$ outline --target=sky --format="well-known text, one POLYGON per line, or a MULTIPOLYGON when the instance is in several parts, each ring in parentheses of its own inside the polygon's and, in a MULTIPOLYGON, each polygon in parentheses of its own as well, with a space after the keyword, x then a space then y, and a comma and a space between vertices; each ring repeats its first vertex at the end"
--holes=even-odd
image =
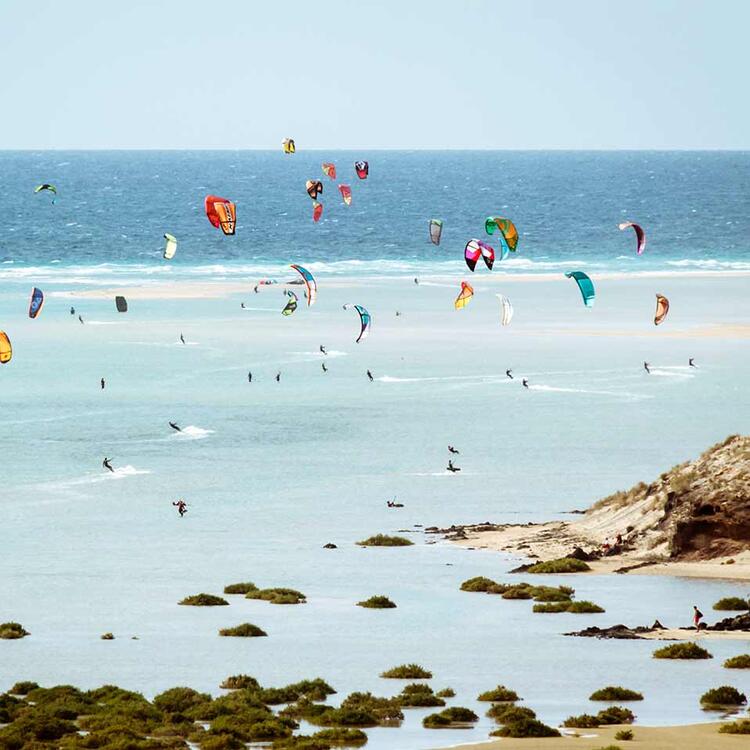
POLYGON ((750 3, 745 0, 321 0, 220 0, 107 0, 0 0, 0 149, 133 148, 278 148, 283 137, 293 137, 299 148, 640 149, 750 149, 750 98, 748 94, 750 3))

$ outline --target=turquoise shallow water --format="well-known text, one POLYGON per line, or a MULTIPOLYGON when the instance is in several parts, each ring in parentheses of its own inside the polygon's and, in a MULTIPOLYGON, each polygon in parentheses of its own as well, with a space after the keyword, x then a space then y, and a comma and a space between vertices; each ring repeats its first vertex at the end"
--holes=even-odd
MULTIPOLYGON (((747 325, 750 315, 745 276, 597 277, 598 304, 585 310, 572 283, 561 276, 530 281, 474 273, 475 299, 460 314, 451 309, 458 281, 469 273, 451 261, 434 269, 420 259, 374 258, 357 273, 332 258, 336 246, 347 263, 349 245, 332 245, 318 256, 319 303, 284 319, 280 287, 252 294, 253 282, 281 265, 272 259, 223 261, 222 270, 184 263, 173 280, 247 281, 246 293, 206 299, 156 299, 133 293, 127 315, 118 315, 108 290, 161 280, 155 248, 136 265, 62 264, 38 268, 21 259, 4 265, 0 312, 14 345, 14 360, 0 369, 4 429, 0 434, 4 489, 0 502, 0 621, 19 620, 33 633, 29 639, 0 643, 0 690, 21 679, 92 686, 111 681, 150 695, 178 683, 216 692, 223 677, 245 671, 274 686, 319 674, 343 695, 357 688, 393 695, 401 685, 376 676, 397 663, 417 661, 433 670, 435 687, 452 686, 458 693, 452 704, 476 707, 476 694, 500 682, 512 687, 549 723, 592 708, 586 698, 595 687, 620 683, 646 693, 636 711, 642 723, 667 724, 703 720, 697 697, 707 688, 727 683, 750 691, 750 677, 722 669, 724 658, 747 650, 747 643, 712 643, 713 661, 669 665, 650 660, 651 642, 594 642, 563 637, 562 632, 594 624, 688 623, 693 603, 713 617, 709 605, 721 596, 746 594, 744 583, 625 576, 555 577, 606 608, 606 615, 532 615, 530 603, 461 593, 459 582, 477 574, 507 581, 516 559, 429 542, 416 525, 547 519, 659 473, 734 432, 748 431, 747 339, 714 333, 716 325, 747 325), (176 606, 181 597, 241 580, 298 588, 309 596, 306 606, 281 607, 233 598, 230 607, 200 610, 176 606), (407 528, 416 545, 406 549, 360 549, 357 538, 407 528), (341 309, 345 301, 365 304, 375 317, 371 337, 357 346, 355 313, 341 309), (268 639, 219 639, 217 629, 251 621, 268 631, 268 639), (30 284, 42 284, 49 298, 38 321, 24 317, 30 284), (381 612, 358 609, 353 603, 377 592, 391 596, 399 609, 381 612), (500 328, 496 291, 509 295, 517 311, 511 327, 500 328), (671 298, 670 318, 656 330, 652 323, 655 292, 671 298), (460 476, 444 472, 448 442, 460 447, 460 476), (189 502, 189 515, 180 520, 170 502, 181 495, 189 502), (503 375, 508 367, 533 385, 527 392, 503 375), (115 477, 101 470, 104 454, 122 471, 115 477), (321 373, 320 343, 328 346, 328 374, 321 373), (185 436, 172 433, 167 420, 192 427, 185 436), (394 494, 406 507, 395 512, 384 505, 394 494), (67 311, 72 303, 87 321, 82 327, 67 311), (106 630, 118 636, 112 643, 98 640, 106 630), (644 359, 654 366, 651 378, 640 368, 644 359), (686 368, 691 355, 700 369, 686 368)), ((402 728, 371 730, 369 747, 425 748, 485 738, 491 723, 447 734, 421 730, 423 711, 413 710, 402 728)), ((284 259, 305 261, 308 248, 300 244, 284 259)), ((123 211, 136 227, 137 212, 129 202, 123 211)), ((742 263, 740 250, 725 262, 742 263)))

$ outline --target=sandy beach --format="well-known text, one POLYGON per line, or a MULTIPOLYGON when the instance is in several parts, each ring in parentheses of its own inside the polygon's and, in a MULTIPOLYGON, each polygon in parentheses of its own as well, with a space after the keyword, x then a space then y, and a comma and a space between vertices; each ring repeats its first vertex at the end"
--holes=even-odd
POLYGON ((597 750, 613 744, 620 747, 632 747, 642 750, 731 750, 748 747, 749 741, 747 736, 722 734, 717 731, 721 723, 709 723, 672 727, 649 727, 631 726, 634 736, 633 741, 625 742, 615 741, 615 734, 625 727, 619 726, 611 726, 601 727, 594 730, 581 730, 581 736, 567 734, 558 738, 525 738, 521 739, 505 738, 462 746, 446 745, 446 748, 465 748, 465 750, 535 750, 597 750))

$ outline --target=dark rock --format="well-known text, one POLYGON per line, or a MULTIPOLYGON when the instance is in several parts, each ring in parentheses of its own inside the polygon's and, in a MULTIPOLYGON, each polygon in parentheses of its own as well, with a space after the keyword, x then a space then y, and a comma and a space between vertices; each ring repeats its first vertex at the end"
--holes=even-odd
POLYGON ((713 625, 707 626, 707 631, 750 631, 750 612, 748 612, 723 619, 713 625))
POLYGON ((333 543, 328 543, 323 546, 324 549, 337 549, 337 545, 333 543))
POLYGON ((565 633, 568 636, 591 637, 602 639, 641 639, 643 635, 653 632, 654 628, 639 626, 631 628, 622 624, 618 624, 607 628, 601 628, 593 626, 580 631, 565 633))

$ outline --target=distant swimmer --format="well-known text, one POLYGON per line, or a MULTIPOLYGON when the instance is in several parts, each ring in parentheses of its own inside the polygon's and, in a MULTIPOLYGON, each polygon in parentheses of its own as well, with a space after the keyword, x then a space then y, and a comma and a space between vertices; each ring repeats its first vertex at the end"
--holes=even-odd
POLYGON ((102 466, 107 469, 111 472, 115 471, 110 462, 110 459, 107 457, 105 457, 102 463, 102 466))
POLYGON ((512 374, 512 370, 511 369, 507 369, 506 372, 506 377, 508 377, 510 379, 514 379, 512 374))
POLYGON ((453 446, 449 445, 448 447, 448 451, 452 454, 459 454, 460 452, 453 446))
POLYGON ((460 468, 453 465, 452 460, 448 460, 447 470, 453 473, 458 472, 462 471, 461 470, 460 468))
POLYGON ((102 377, 100 381, 101 389, 103 390, 105 387, 105 379, 103 378, 102 377))
POLYGON ((82 324, 84 324, 84 321, 81 315, 79 313, 78 318, 79 322, 82 324))
POLYGON ((187 510, 187 504, 182 498, 177 501, 173 501, 172 504, 173 506, 177 507, 180 517, 183 517, 187 510))
POLYGON ((180 340, 183 345, 187 343, 186 342, 183 334, 181 332, 180 336, 180 340))
POLYGON ((367 371, 367 377, 368 377, 370 382, 372 382, 374 381, 374 377, 369 369, 367 371))
POLYGON ((321 363, 322 368, 323 372, 328 372, 328 369, 325 363, 321 363))
POLYGON ((73 315, 75 315, 75 308, 71 306, 70 310, 70 314, 73 315))
POLYGON ((251 383, 252 381, 252 372, 250 371, 248 371, 248 382, 251 383))
POLYGON ((280 380, 281 374, 279 370, 276 375, 276 382, 280 382, 280 380))
POLYGON ((529 388, 529 384, 527 379, 523 378, 522 383, 523 387, 527 388, 527 389, 529 388))
POLYGON ((690 357, 692 358, 689 358, 689 366, 694 368, 698 366, 694 363, 694 358, 690 357))
POLYGON ((650 372, 651 372, 649 363, 648 363, 644 361, 643 366, 644 370, 648 373, 650 374, 650 372))
POLYGON ((171 421, 168 422, 168 423, 171 428, 178 432, 180 432, 182 431, 180 427, 175 423, 171 421))
POLYGON ((327 353, 326 349, 324 345, 320 345, 319 348, 320 352, 324 355, 327 355, 327 353))

